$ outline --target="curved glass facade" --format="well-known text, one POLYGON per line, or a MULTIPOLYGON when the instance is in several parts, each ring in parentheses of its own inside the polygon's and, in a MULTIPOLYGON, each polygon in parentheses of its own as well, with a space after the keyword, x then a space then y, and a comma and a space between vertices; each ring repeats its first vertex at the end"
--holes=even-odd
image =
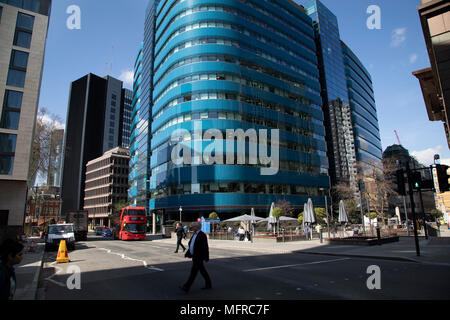
MULTIPOLYGON (((138 174, 138 171, 142 172, 141 166, 145 163, 147 163, 147 159, 143 161, 142 155, 140 158, 140 151, 138 142, 144 138, 148 137, 147 131, 140 131, 141 125, 141 99, 142 69, 143 45, 141 45, 135 62, 134 69, 133 94, 132 103, 131 126, 130 146, 129 181, 128 199, 133 205, 138 205, 138 185, 142 188, 145 184, 147 177, 145 173, 138 174)), ((139 205, 144 207, 148 199, 141 200, 140 198, 139 205)))
POLYGON ((357 161, 370 162, 380 162, 382 158, 382 149, 378 123, 377 113, 371 77, 369 73, 358 58, 346 44, 341 41, 344 59, 350 107, 352 112, 352 119, 354 135, 357 161))
POLYGON ((151 85, 141 85, 140 109, 146 104, 151 110, 147 118, 151 123, 150 140, 150 188, 149 210, 163 211, 177 219, 181 205, 183 214, 195 218, 201 213, 219 212, 242 213, 253 208, 267 212, 272 202, 287 200, 294 206, 301 207, 311 197, 316 205, 325 205, 321 189, 329 189, 328 165, 319 78, 312 20, 296 5, 287 1, 207 0, 167 0, 152 2, 147 13, 146 33, 155 35, 144 40, 142 78, 151 79, 151 85), (278 156, 276 174, 264 175, 263 171, 268 168, 268 163, 261 160, 263 149, 267 155, 278 156), (192 152, 193 162, 176 162, 174 156, 180 146, 192 152), (240 147, 239 141, 220 140, 218 136, 228 137, 231 132, 250 137, 240 147), (145 63, 145 50, 153 51, 152 63, 145 63), (267 132, 267 150, 262 147, 261 132, 267 132), (210 154, 216 161, 209 161, 207 155, 213 144, 215 148, 210 154), (223 158, 217 159, 218 149, 224 149, 223 158), (261 139, 253 141, 252 132, 261 139), (184 133, 173 140, 176 132, 184 133), (213 129, 216 135, 208 135, 213 129))

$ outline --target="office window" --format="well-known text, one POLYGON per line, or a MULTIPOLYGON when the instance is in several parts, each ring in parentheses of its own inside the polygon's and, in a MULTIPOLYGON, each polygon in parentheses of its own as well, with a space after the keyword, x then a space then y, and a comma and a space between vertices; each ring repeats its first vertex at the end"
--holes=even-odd
POLYGON ((12 53, 11 60, 11 64, 10 62, 11 67, 22 69, 26 69, 27 67, 28 60, 29 54, 26 52, 21 51, 17 50, 13 50, 12 53))
POLYGON ((17 30, 16 31, 14 39, 14 45, 17 46, 30 49, 31 43, 32 34, 29 32, 17 30))
POLYGON ((14 153, 15 151, 16 145, 17 135, 12 134, 0 133, 0 152, 1 154, 8 153, 14 153))
POLYGON ((40 8, 40 0, 23 0, 23 9, 35 12, 39 12, 40 8))
POLYGON ((8 221, 9 211, 7 210, 0 210, 0 228, 2 228, 8 226, 8 221))
POLYGON ((28 30, 26 31, 31 31, 33 30, 34 22, 34 16, 29 15, 22 13, 19 12, 18 14, 16 27, 19 29, 28 30))
POLYGON ((7 85, 10 86, 20 87, 23 88, 25 83, 25 79, 26 73, 25 71, 18 70, 10 68, 8 74, 7 81, 7 85))
POLYGON ((20 114, 20 112, 12 111, 8 110, 4 110, 3 113, 1 120, 0 127, 6 129, 14 130, 18 130, 19 126, 20 114))
POLYGON ((4 101, 4 107, 7 108, 14 109, 18 109, 20 110, 22 102, 23 93, 18 91, 8 90, 6 90, 4 101))
POLYGON ((10 134, 0 133, 0 174, 5 175, 12 175, 14 162, 14 156, 16 145, 17 135, 10 134))

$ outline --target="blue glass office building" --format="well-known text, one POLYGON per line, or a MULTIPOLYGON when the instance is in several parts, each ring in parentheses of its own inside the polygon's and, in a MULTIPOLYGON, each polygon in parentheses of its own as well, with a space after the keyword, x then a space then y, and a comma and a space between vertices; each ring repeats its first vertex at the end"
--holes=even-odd
POLYGON ((358 161, 369 162, 368 160, 381 161, 381 146, 378 123, 371 79, 369 74, 355 54, 341 41, 337 17, 319 0, 298 0, 297 2, 303 5, 307 13, 314 22, 314 27, 322 90, 323 107, 325 118, 326 137, 328 149, 328 156, 330 163, 330 174, 332 185, 344 183, 349 185, 356 193, 358 188, 356 178, 358 161))
MULTIPOLYGON (((266 214, 272 202, 286 200, 300 209, 310 196, 316 205, 324 205, 323 191, 328 194, 329 180, 318 65, 312 22, 301 7, 290 1, 234 0, 209 1, 205 0, 165 0, 151 1, 147 11, 141 73, 139 119, 133 132, 136 173, 131 174, 130 181, 136 188, 136 203, 140 204, 140 178, 139 166, 148 166, 142 155, 146 154, 150 159, 150 169, 148 207, 154 212, 165 213, 167 218, 178 219, 179 207, 183 209, 184 222, 213 211, 220 213, 249 213, 251 208, 266 214), (268 129, 270 142, 272 129, 279 129, 279 172, 274 175, 261 175, 261 163, 252 164, 248 161, 243 164, 177 164, 172 161, 172 152, 177 144, 170 139, 175 130, 182 129, 189 133, 177 142, 203 152, 212 141, 199 141, 195 133, 199 127, 204 132, 209 129, 216 129, 225 134, 226 130, 268 129), (142 127, 151 124, 151 131, 137 130, 142 121, 142 127)), ((251 144, 246 142, 247 157, 251 144)))
POLYGON ((342 48, 343 52, 349 99, 350 106, 352 113, 353 130, 355 139, 356 155, 357 161, 369 163, 377 162, 381 162, 382 156, 382 149, 375 101, 373 87, 371 77, 369 73, 359 59, 346 44, 342 42, 342 48))

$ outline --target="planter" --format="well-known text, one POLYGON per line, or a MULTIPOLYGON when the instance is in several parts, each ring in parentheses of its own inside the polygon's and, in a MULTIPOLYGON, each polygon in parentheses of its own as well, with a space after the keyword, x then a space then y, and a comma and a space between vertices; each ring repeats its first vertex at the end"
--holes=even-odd
POLYGON ((379 242, 379 240, 375 237, 356 237, 338 238, 326 239, 326 241, 330 244, 335 244, 354 245, 358 245, 371 246, 375 245, 389 243, 396 242, 400 241, 398 236, 393 236, 391 237, 382 237, 379 242))

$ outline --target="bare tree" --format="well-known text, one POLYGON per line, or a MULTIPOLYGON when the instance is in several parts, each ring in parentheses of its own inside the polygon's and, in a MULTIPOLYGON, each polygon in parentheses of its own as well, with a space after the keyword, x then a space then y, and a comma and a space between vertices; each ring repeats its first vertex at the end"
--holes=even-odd
POLYGON ((282 215, 284 216, 291 217, 295 217, 295 210, 292 206, 290 202, 285 200, 279 200, 276 205, 275 207, 280 208, 282 211, 282 215))
POLYGON ((35 183, 37 176, 46 177, 49 172, 57 168, 54 168, 55 162, 50 159, 56 152, 58 143, 54 138, 56 132, 61 129, 61 119, 57 116, 48 112, 45 108, 41 108, 38 113, 36 121, 35 131, 33 140, 31 160, 29 174, 29 186, 33 187, 35 183))
POLYGON ((388 161, 381 163, 373 161, 368 163, 360 163, 359 177, 364 183, 365 187, 362 191, 364 198, 370 200, 370 207, 374 210, 378 217, 382 219, 383 226, 385 223, 385 215, 386 211, 389 207, 389 200, 392 195, 398 195, 394 188, 395 184, 395 175, 396 167, 395 163, 388 161))

